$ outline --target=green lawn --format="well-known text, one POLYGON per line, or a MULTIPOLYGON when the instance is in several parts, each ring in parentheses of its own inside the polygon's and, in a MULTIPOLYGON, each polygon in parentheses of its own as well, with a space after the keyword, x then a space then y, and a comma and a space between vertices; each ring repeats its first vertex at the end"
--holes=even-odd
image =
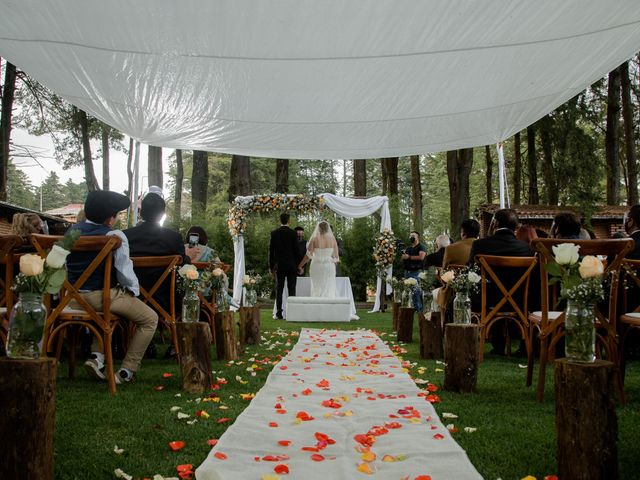
MULTIPOLYGON (((297 332, 304 326, 335 328, 371 328, 379 332, 383 340, 395 345, 389 314, 369 314, 360 310, 361 320, 350 324, 291 324, 270 319, 267 310, 262 310, 263 345, 249 348, 237 363, 231 365, 216 360, 213 365, 215 375, 228 381, 212 393, 219 395, 220 402, 202 401, 209 393, 201 396, 181 393, 178 364, 169 360, 145 360, 136 383, 120 387, 116 396, 109 396, 106 385, 90 380, 81 368, 75 379, 68 379, 64 362, 59 371, 56 405, 55 460, 56 479, 113 479, 117 467, 137 479, 158 475, 176 477, 176 465, 188 463, 198 466, 210 450, 206 440, 220 437, 224 431, 249 403, 239 395, 259 391, 273 365, 297 340, 297 332), (168 448, 168 441, 181 440, 187 444, 184 449, 174 453, 168 448), (171 407, 180 407, 190 418, 178 419, 171 407), (209 418, 195 417, 198 410, 207 411, 209 418), (113 451, 116 445, 125 451, 119 455, 113 451), (222 418, 233 419, 223 423, 216 423, 222 418), (171 373, 172 377, 164 378, 163 373, 171 373)), ((524 386, 525 370, 518 365, 526 361, 518 358, 497 358, 487 355, 480 369, 477 394, 461 395, 439 391, 443 402, 435 405, 438 413, 451 412, 460 416, 455 422, 459 430, 455 437, 484 478, 510 480, 532 475, 540 480, 546 475, 555 473, 555 450, 553 388, 553 373, 549 368, 546 403, 535 403, 533 389, 524 386), (477 427, 476 433, 464 433, 463 427, 477 427)), ((622 480, 638 478, 637 468, 640 456, 640 362, 631 362, 627 370, 627 406, 618 409, 620 470, 622 480)), ((413 343, 404 347, 408 350, 403 359, 416 363, 411 372, 414 376, 441 385, 443 380, 442 366, 433 361, 420 360, 418 354, 418 333, 416 324, 413 343), (424 367, 424 373, 417 372, 419 367, 424 367)))

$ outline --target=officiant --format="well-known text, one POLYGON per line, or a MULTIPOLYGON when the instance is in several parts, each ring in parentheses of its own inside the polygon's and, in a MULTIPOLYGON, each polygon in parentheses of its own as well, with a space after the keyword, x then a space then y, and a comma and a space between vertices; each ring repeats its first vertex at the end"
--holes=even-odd
POLYGON ((418 312, 422 312, 422 293, 419 284, 419 275, 422 269, 423 262, 426 255, 426 248, 420 241, 420 234, 416 231, 412 231, 409 238, 410 244, 404 251, 402 258, 404 264, 405 274, 405 278, 415 278, 418 283, 413 293, 413 304, 416 311, 418 312))

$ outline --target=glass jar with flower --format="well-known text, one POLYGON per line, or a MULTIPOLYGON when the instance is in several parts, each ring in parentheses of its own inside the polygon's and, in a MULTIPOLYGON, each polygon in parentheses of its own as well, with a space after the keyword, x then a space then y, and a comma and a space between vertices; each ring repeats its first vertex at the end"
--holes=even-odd
POLYGON ((181 314, 182 322, 190 323, 199 321, 200 305, 200 300, 198 293, 202 286, 201 283, 200 274, 194 265, 187 264, 182 266, 178 270, 182 288, 184 294, 182 302, 182 309, 181 314))
POLYGON ((472 315, 470 294, 477 292, 481 277, 477 271, 477 266, 463 268, 458 272, 451 270, 444 273, 441 278, 447 285, 454 290, 456 294, 453 301, 453 317, 454 323, 465 324, 470 324, 472 315))
POLYGON ((221 312, 229 310, 229 301, 227 289, 228 289, 227 278, 222 269, 217 267, 209 271, 208 279, 210 283, 210 287, 214 290, 216 307, 217 311, 221 312))
POLYGON ((47 310, 43 300, 44 294, 55 294, 59 292, 66 278, 65 260, 74 244, 80 236, 80 230, 73 230, 54 245, 45 258, 35 254, 26 254, 20 257, 19 272, 15 279, 13 288, 20 296, 10 312, 7 345, 7 356, 13 358, 37 358, 41 355, 42 341, 47 314, 47 310))
POLYGON ((257 292, 261 281, 261 276, 256 274, 248 274, 243 276, 243 286, 244 290, 243 299, 243 306, 248 307, 252 307, 256 305, 258 296, 257 292))
POLYGON ((423 312, 425 313, 433 311, 433 292, 436 280, 436 274, 435 267, 431 267, 426 270, 420 273, 418 277, 420 288, 422 292, 423 302, 423 312))
POLYGON ((398 278, 392 277, 387 277, 387 281, 391 286, 393 294, 393 303, 401 304, 402 300, 403 294, 405 287, 403 280, 398 278))
POLYGON ((604 298, 604 290, 602 284, 602 279, 604 272, 604 263, 595 256, 586 256, 579 260, 579 247, 571 242, 552 246, 555 261, 546 263, 545 268, 550 277, 549 285, 560 283, 560 296, 567 301, 565 313, 565 356, 570 361, 584 363, 591 363, 595 361, 595 307, 596 303, 604 298))
POLYGON ((404 287, 402 292, 401 307, 406 308, 414 308, 414 294, 418 287, 418 280, 415 278, 407 278, 403 280, 404 287))

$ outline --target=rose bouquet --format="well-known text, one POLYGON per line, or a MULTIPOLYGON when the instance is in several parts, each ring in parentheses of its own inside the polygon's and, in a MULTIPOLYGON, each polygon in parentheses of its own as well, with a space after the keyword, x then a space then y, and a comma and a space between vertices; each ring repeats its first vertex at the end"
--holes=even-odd
POLYGON ((243 304, 245 306, 254 306, 257 302, 258 290, 260 287, 262 281, 262 277, 258 274, 246 274, 243 278, 243 285, 244 289, 243 304))
POLYGON ((376 241, 376 244, 374 248, 374 252, 372 256, 375 262, 377 276, 383 279, 387 277, 387 269, 393 264, 395 257, 397 246, 395 237, 392 231, 385 228, 376 241))
POLYGON ((200 300, 198 293, 202 288, 202 279, 200 274, 195 266, 187 263, 178 269, 178 273, 184 296, 182 300, 182 322, 195 322, 199 321, 200 300))
POLYGON ((466 267, 457 272, 450 270, 446 272, 441 276, 441 280, 444 282, 457 293, 463 293, 467 296, 478 291, 478 289, 481 277, 478 273, 477 266, 466 267))

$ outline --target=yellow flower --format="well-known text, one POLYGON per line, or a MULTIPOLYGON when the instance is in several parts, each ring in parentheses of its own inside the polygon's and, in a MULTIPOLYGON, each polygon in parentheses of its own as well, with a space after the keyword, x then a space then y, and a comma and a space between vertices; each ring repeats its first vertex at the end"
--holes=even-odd
POLYGON ((25 254, 20 259, 20 271, 23 275, 28 276, 34 276, 39 275, 43 272, 45 260, 38 255, 34 254, 25 254))

